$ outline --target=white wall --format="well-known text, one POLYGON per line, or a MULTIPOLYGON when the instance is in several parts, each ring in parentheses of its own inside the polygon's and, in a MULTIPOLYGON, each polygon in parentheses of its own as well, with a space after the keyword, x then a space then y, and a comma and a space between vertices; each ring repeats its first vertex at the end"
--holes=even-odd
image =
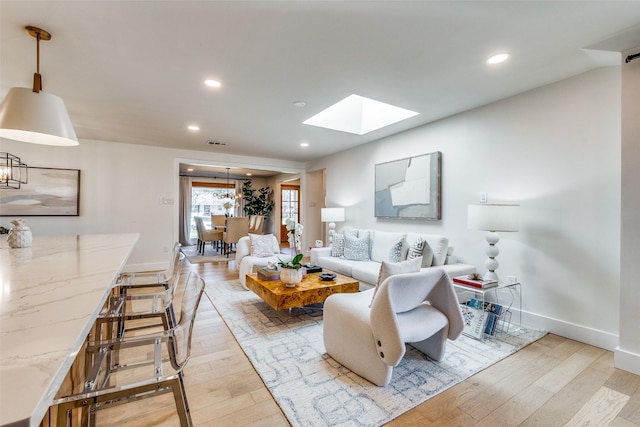
MULTIPOLYGON (((615 366, 640 375, 640 335, 637 330, 640 323, 640 312, 637 305, 640 300, 640 238, 640 166, 640 123, 638 119, 640 115, 640 58, 622 66, 622 202, 621 233, 622 237, 621 248, 621 276, 620 343, 615 353, 615 366)), ((640 46, 622 54, 623 59, 631 54, 640 53, 640 46)))
MULTIPOLYGON (((29 166, 81 169, 80 217, 27 217, 27 225, 31 228, 35 238, 40 235, 92 234, 109 233, 140 233, 140 237, 129 260, 129 268, 136 269, 163 266, 169 258, 166 252, 178 238, 178 202, 179 162, 209 163, 224 166, 250 167, 277 170, 303 171, 303 165, 295 162, 162 148, 119 143, 81 140, 78 147, 52 147, 12 141, 2 139, 0 143, 0 151, 6 151, 18 156, 29 166), (174 205, 160 205, 161 198, 174 199, 174 205)), ((10 228, 10 217, 0 217, 0 225, 10 228)))
POLYGON ((519 233, 501 233, 498 273, 503 277, 514 274, 522 282, 523 302, 526 323, 569 337, 610 349, 617 345, 619 304, 620 214, 620 73, 619 66, 599 69, 483 107, 322 159, 306 166, 310 170, 327 168, 327 205, 346 207, 346 225, 387 230, 414 230, 447 235, 459 258, 483 269, 485 243, 484 232, 466 229, 467 204, 479 202, 480 192, 487 192, 490 203, 507 202, 521 204, 521 224, 519 233), (442 151, 442 221, 386 220, 374 218, 374 164, 435 151, 442 151))

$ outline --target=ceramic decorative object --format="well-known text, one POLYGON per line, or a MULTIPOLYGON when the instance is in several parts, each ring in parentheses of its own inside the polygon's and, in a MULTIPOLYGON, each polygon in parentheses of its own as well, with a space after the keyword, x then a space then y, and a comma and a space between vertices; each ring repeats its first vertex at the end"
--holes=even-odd
POLYGON ((31 246, 32 240, 32 234, 29 228, 25 224, 26 220, 22 219, 11 220, 11 222, 13 225, 9 232, 7 239, 10 248, 27 248, 31 246))
POLYGON ((285 287, 293 287, 302 280, 303 273, 302 269, 294 269, 282 268, 280 272, 280 280, 285 283, 285 287))

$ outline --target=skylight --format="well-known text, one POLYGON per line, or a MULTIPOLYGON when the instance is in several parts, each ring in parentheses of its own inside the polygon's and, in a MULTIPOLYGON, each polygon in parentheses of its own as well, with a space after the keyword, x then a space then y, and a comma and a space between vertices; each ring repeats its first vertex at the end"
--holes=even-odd
POLYGON ((351 133, 361 135, 365 134, 370 132, 401 121, 419 114, 415 112, 378 101, 353 94, 342 100, 303 122, 305 124, 351 133))

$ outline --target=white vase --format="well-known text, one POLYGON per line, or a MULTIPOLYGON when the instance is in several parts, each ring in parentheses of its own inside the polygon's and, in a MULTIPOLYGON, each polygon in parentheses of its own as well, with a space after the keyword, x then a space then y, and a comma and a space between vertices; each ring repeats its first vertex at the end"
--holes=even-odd
POLYGON ((302 280, 302 276, 303 274, 302 269, 292 269, 282 268, 280 272, 280 280, 288 287, 293 287, 302 280))
POLYGON ((25 219, 17 219, 10 222, 15 225, 10 229, 7 239, 8 244, 10 248, 27 248, 31 246, 32 240, 32 234, 29 228, 25 224, 25 219))

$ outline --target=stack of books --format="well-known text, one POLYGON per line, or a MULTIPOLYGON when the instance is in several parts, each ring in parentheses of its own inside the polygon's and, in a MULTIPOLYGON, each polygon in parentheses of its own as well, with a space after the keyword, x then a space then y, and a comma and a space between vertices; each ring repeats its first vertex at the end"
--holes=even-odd
POLYGON ((453 278, 453 282, 480 289, 484 289, 498 286, 498 280, 492 280, 474 279, 467 275, 457 276, 453 278))
POLYGON ((262 280, 279 280, 280 278, 280 270, 271 270, 260 267, 257 270, 257 277, 262 280))

